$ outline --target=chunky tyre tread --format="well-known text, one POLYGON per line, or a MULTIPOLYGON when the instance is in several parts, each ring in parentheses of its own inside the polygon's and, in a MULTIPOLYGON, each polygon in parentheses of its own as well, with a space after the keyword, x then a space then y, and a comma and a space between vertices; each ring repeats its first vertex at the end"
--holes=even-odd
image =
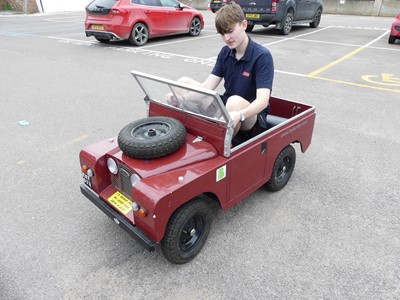
POLYGON ((204 245, 208 236, 211 227, 212 217, 210 206, 210 203, 206 200, 199 198, 187 203, 176 210, 170 219, 163 239, 161 242, 162 251, 167 260, 173 263, 178 264, 186 263, 194 258, 200 251, 204 245), (192 248, 186 251, 182 250, 180 246, 180 237, 184 228, 192 217, 198 215, 202 216, 205 224, 201 235, 192 248))
POLYGON ((176 119, 165 117, 150 117, 148 118, 140 119, 125 126, 120 132, 118 136, 118 144, 123 153, 130 157, 140 159, 152 159, 162 157, 172 153, 179 149, 184 144, 186 137, 186 130, 183 124, 176 119), (143 139, 138 137, 133 134, 136 129, 147 126, 151 128, 152 124, 164 126, 170 129, 163 136, 157 133, 153 136, 147 136, 143 139))
POLYGON ((295 166, 296 156, 295 149, 290 145, 288 145, 280 152, 275 161, 270 180, 265 185, 267 190, 274 192, 276 192, 284 188, 288 182, 293 172, 295 166), (283 167, 285 168, 283 171, 283 167))

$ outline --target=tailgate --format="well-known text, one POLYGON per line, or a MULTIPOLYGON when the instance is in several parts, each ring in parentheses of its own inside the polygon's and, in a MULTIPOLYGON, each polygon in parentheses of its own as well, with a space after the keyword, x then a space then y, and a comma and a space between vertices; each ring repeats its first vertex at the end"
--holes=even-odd
POLYGON ((270 12, 272 4, 272 0, 263 0, 259 1, 251 0, 237 0, 236 3, 241 6, 243 11, 246 12, 270 12))

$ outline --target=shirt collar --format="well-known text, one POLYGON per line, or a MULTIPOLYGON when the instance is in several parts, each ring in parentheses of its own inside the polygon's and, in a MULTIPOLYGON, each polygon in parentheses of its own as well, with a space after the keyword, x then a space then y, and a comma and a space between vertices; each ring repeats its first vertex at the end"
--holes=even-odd
MULTIPOLYGON (((245 53, 241 59, 243 61, 250 61, 253 51, 254 47, 254 43, 250 37, 248 35, 248 39, 249 39, 247 47, 245 53)), ((236 49, 230 49, 229 53, 228 55, 236 59, 235 53, 236 55, 236 49)))

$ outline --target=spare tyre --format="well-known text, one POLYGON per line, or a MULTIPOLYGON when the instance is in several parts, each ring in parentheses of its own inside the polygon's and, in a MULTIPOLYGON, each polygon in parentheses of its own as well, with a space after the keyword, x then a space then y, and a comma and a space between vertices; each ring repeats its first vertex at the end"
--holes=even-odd
POLYGON ((148 117, 131 123, 124 127, 120 132, 118 136, 118 144, 123 153, 130 157, 140 159, 151 159, 165 156, 174 152, 182 146, 186 138, 186 130, 183 124, 179 121, 173 118, 165 117, 148 117))

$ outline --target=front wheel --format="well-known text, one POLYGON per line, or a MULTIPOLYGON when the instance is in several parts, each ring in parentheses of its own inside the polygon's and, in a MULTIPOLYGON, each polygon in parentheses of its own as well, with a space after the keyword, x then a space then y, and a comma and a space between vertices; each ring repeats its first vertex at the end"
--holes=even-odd
POLYGON ((200 19, 198 17, 194 17, 191 22, 190 24, 189 33, 190 36, 198 36, 200 34, 202 27, 200 19))
POLYGON ((296 156, 295 150, 290 144, 280 152, 275 161, 270 180, 266 184, 267 190, 274 192, 278 191, 284 188, 288 182, 293 172, 295 166, 296 156))
POLYGON ((389 36, 388 43, 390 44, 394 44, 395 43, 396 37, 394 36, 389 36))
POLYGON ((182 206, 175 211, 168 223, 165 235, 161 243, 162 251, 167 260, 173 263, 178 264, 186 263, 193 259, 201 250, 205 243, 210 230, 212 218, 209 204, 203 199, 196 199, 182 206))
POLYGON ((292 28, 293 22, 293 13, 291 12, 287 12, 286 16, 285 16, 282 29, 279 30, 280 33, 284 35, 288 35, 290 32, 292 28))
POLYGON ((141 46, 146 44, 148 40, 149 36, 149 31, 147 26, 143 23, 138 23, 134 25, 132 29, 131 36, 129 37, 129 41, 132 45, 137 46, 141 46))

